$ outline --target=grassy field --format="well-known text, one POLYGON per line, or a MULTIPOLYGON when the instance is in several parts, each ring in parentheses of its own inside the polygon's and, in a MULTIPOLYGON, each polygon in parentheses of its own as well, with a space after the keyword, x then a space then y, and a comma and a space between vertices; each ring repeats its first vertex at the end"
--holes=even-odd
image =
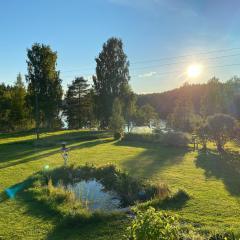
MULTIPOLYGON (((240 147, 233 144, 228 145, 229 154, 223 157, 213 150, 206 154, 191 151, 191 149, 179 149, 163 147, 148 144, 119 142, 113 141, 106 132, 92 133, 85 131, 62 131, 42 135, 42 140, 36 145, 33 140, 34 136, 30 134, 0 134, 0 192, 9 187, 23 181, 41 169, 47 164, 52 168, 62 165, 63 161, 59 152, 61 141, 66 140, 71 148, 70 154, 70 163, 81 165, 87 163, 93 163, 99 166, 108 163, 112 163, 134 175, 156 183, 163 181, 167 183, 171 189, 184 188, 191 195, 191 199, 183 204, 166 207, 169 211, 177 213, 184 220, 191 223, 200 230, 219 231, 232 229, 237 232, 240 224, 240 162, 239 155, 240 147)), ((86 224, 82 223, 78 225, 64 222, 64 217, 56 214, 45 206, 32 200, 24 191, 14 199, 10 199, 0 202, 0 239, 100 239, 121 239, 128 222, 125 217, 110 218, 86 224)))

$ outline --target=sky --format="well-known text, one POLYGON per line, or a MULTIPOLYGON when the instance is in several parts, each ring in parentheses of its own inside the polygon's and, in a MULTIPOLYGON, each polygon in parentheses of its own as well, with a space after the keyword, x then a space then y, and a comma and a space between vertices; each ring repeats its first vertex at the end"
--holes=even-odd
POLYGON ((114 36, 123 39, 124 49, 130 63, 131 86, 135 92, 140 93, 162 92, 181 86, 184 82, 195 83, 207 82, 214 75, 224 82, 235 75, 239 75, 240 63, 240 1, 236 0, 84 0, 0 0, 0 82, 13 85, 19 72, 23 75, 27 74, 26 51, 36 42, 50 45, 52 49, 58 53, 57 66, 65 89, 76 76, 84 76, 91 81, 91 77, 95 72, 95 60, 102 48, 103 43, 109 38, 114 36), (188 67, 193 64, 198 64, 202 66, 201 74, 194 78, 189 77, 186 73, 188 67))

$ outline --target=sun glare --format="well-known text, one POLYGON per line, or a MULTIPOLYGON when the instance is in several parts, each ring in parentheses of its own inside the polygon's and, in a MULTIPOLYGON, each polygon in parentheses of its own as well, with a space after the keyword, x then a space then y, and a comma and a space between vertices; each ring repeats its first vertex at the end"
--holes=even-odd
POLYGON ((187 70, 187 73, 189 77, 197 77, 201 74, 202 68, 202 66, 198 64, 192 64, 194 65, 190 65, 187 70))

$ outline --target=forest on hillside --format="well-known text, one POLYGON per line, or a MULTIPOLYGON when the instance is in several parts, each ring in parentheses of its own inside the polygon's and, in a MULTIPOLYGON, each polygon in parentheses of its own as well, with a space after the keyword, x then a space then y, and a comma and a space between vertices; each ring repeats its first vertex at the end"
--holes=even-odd
POLYGON ((185 108, 185 110, 188 105, 188 111, 191 111, 198 115, 205 116, 211 115, 217 113, 222 113, 229 114, 239 119, 240 117, 240 78, 235 77, 225 82, 221 82, 218 78, 214 77, 206 83, 198 84, 192 84, 186 83, 182 86, 178 88, 168 91, 160 93, 142 94, 137 95, 137 102, 139 106, 149 104, 154 107, 160 118, 166 119, 173 113, 175 108, 185 108))

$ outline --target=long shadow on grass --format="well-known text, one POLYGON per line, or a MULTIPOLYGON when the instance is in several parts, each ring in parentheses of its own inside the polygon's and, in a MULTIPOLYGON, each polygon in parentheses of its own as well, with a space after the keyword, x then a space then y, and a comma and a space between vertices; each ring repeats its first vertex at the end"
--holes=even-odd
POLYGON ((112 215, 106 216, 94 216, 89 219, 79 218, 67 218, 62 219, 48 235, 46 238, 48 240, 75 239, 82 240, 103 239, 107 240, 118 239, 122 239, 124 233, 127 226, 128 221, 125 216, 121 215, 112 215))
MULTIPOLYGON (((54 132, 44 132, 41 134, 37 144, 41 146, 45 145, 55 145, 57 141, 59 144, 63 141, 67 141, 72 142, 70 141, 86 140, 90 140, 100 138, 108 137, 112 136, 112 133, 108 131, 90 131, 92 130, 86 131, 75 131, 67 132, 63 131, 59 131, 59 133, 54 135, 54 132)), ((21 133, 5 134, 0 134, 0 139, 6 139, 6 143, 4 142, 0 142, 0 146, 3 145, 10 143, 17 144, 26 143, 34 145, 36 144, 36 140, 35 137, 25 140, 20 138, 28 136, 30 134, 34 134, 31 132, 22 132, 24 133, 19 132, 21 133), (7 138, 15 138, 14 140, 10 140, 10 142, 8 142, 7 138)))
POLYGON ((126 160, 122 163, 122 167, 128 171, 131 174, 142 177, 147 179, 157 173, 161 170, 165 169, 173 165, 181 163, 186 153, 190 150, 186 148, 163 147, 157 144, 153 144, 134 142, 127 142, 123 141, 114 143, 119 146, 137 147, 145 149, 142 153, 132 158, 126 160))
MULTIPOLYGON (((0 160, 1 166, 0 164, 0 169, 2 169, 21 164, 28 162, 34 161, 59 153, 60 155, 60 148, 52 150, 51 151, 52 148, 41 147, 33 149, 34 150, 29 150, 30 147, 28 145, 27 147, 23 145, 24 146, 18 147, 16 145, 11 143, 12 147, 13 148, 3 148, 3 153, 0 160), (44 151, 49 151, 46 153, 40 153, 44 151), (1 159, 4 158, 4 155, 6 155, 6 159, 1 159), (33 154, 37 154, 37 156, 32 156, 33 154), (21 161, 16 159, 21 158, 21 161), (5 165, 4 162, 8 162, 5 165), (17 147, 17 151, 15 148, 17 147)), ((84 148, 88 148, 93 147, 97 145, 107 143, 114 140, 110 139, 97 139, 99 140, 94 140, 86 142, 79 142, 79 144, 73 146, 71 149, 72 150, 84 148)), ((1 147, 0 150, 1 152, 1 147)))
POLYGON ((38 200, 34 198, 34 196, 31 191, 30 191, 27 190, 22 192, 17 195, 16 200, 21 202, 21 203, 27 207, 25 213, 23 214, 35 216, 42 219, 50 220, 55 221, 60 220, 64 217, 60 214, 60 212, 50 206, 50 205, 43 201, 38 201, 38 200))
POLYGON ((151 204, 150 205, 157 209, 166 210, 179 210, 183 208, 187 203, 190 199, 191 197, 185 192, 181 190, 180 190, 172 196, 168 197, 163 200, 153 200, 151 204))
POLYGON ((196 160, 196 166, 201 168, 205 170, 205 174, 206 178, 209 178, 214 177, 222 180, 230 194, 238 196, 239 194, 240 196, 240 158, 239 153, 230 152, 221 154, 217 153, 219 152, 212 151, 210 152, 205 153, 203 152, 199 152, 199 154, 196 160))
POLYGON ((81 132, 73 132, 56 135, 49 135, 45 134, 40 140, 36 142, 37 141, 33 139, 27 140, 19 140, 21 141, 16 140, 8 142, 0 143, 0 163, 26 157, 31 155, 37 152, 39 152, 53 148, 60 147, 62 141, 66 142, 70 144, 81 141, 88 141, 97 139, 101 139, 105 138, 110 137, 109 132, 105 131, 85 131, 81 132))
POLYGON ((27 131, 20 131, 12 133, 1 133, 0 135, 0 139, 16 138, 19 137, 25 137, 31 134, 34 134, 35 133, 34 130, 29 130, 27 131))

